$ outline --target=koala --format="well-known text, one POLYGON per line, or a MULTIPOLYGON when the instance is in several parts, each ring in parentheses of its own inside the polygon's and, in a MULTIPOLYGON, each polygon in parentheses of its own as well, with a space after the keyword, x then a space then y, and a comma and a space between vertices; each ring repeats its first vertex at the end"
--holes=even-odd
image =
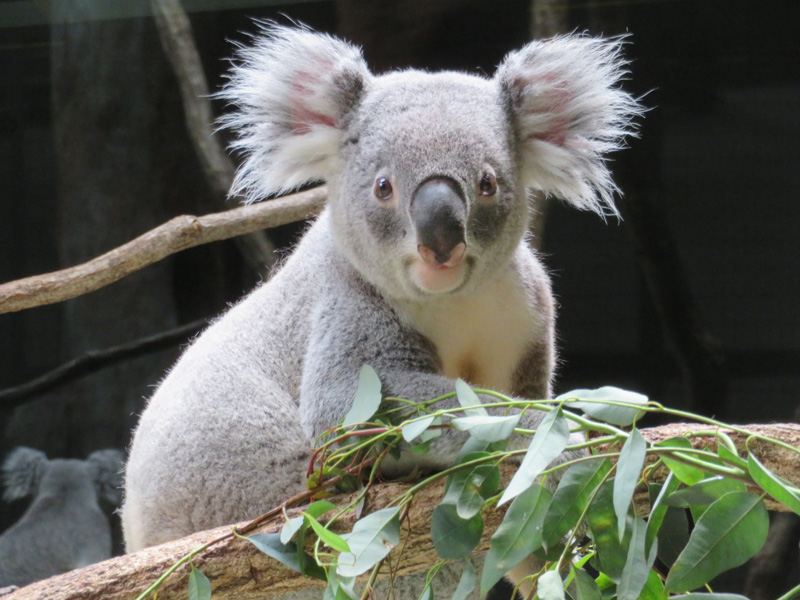
MULTIPOLYGON (((133 551, 209 528, 254 517, 303 489, 313 439, 342 420, 351 405, 362 365, 371 365, 380 377, 383 395, 422 402, 454 391, 456 378, 522 399, 549 399, 554 362, 554 309, 549 280, 542 263, 526 242, 533 190, 559 197, 579 208, 613 215, 615 188, 604 155, 620 147, 639 105, 618 86, 625 71, 619 42, 572 35, 530 44, 506 57, 492 79, 454 72, 403 71, 372 75, 356 46, 306 29, 265 25, 250 47, 243 48, 221 96, 236 108, 222 123, 239 134, 232 147, 244 157, 231 191, 254 201, 320 180, 328 182, 328 204, 275 274, 212 324, 184 353, 149 401, 136 428, 127 465, 122 519, 127 550, 133 551)), ((383 470, 391 475, 447 467, 465 441, 464 433, 447 431, 425 455, 413 455, 407 448, 383 470)), ((535 429, 542 415, 529 410, 519 426, 535 429)), ((524 448, 527 439, 512 442, 524 448)))
POLYGON ((121 499, 123 457, 121 451, 110 449, 94 452, 86 460, 66 459, 48 460, 43 452, 25 447, 19 447, 10 453, 2 467, 5 489, 4 500, 11 501, 31 495, 34 499, 20 520, 0 535, 0 587, 11 585, 21 586, 110 558, 112 541, 109 522, 98 503, 98 498, 102 498, 117 506, 121 499))

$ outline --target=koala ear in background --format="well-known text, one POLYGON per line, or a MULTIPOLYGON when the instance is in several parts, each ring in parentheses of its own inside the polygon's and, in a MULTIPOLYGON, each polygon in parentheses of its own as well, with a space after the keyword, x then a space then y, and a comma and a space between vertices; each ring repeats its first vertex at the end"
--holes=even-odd
POLYGON ((229 82, 217 96, 235 105, 236 111, 221 119, 222 126, 232 128, 240 138, 230 146, 244 155, 244 160, 238 171, 230 195, 245 194, 248 202, 262 199, 271 194, 288 192, 307 182, 325 179, 334 165, 342 139, 344 122, 351 111, 358 106, 371 76, 359 49, 338 39, 301 28, 288 28, 262 23, 262 35, 255 38, 253 47, 242 47, 229 77, 229 82))
POLYGON ((518 51, 510 53, 499 67, 495 77, 517 133, 520 147, 521 175, 525 185, 562 198, 579 208, 591 210, 601 215, 619 215, 613 201, 613 194, 619 191, 611 178, 604 155, 623 146, 623 138, 632 133, 632 119, 643 111, 636 100, 618 87, 627 63, 621 56, 622 39, 607 40, 580 35, 570 35, 531 43, 518 51))
POLYGON ((6 501, 11 501, 35 494, 48 462, 47 457, 43 452, 27 447, 18 447, 10 453, 3 464, 2 468, 5 491, 3 496, 6 501))
POLYGON ((123 473, 123 454, 119 450, 113 449, 107 449, 94 452, 86 460, 95 471, 94 479, 95 487, 99 496, 106 499, 114 505, 119 505, 122 499, 123 473))

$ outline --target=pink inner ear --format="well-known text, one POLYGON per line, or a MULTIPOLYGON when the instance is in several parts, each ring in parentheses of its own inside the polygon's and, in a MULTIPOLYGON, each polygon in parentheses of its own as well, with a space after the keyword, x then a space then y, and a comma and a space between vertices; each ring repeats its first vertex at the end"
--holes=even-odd
MULTIPOLYGON (((306 71, 298 72, 291 85, 291 95, 289 100, 290 108, 290 117, 293 135, 302 135, 310 133, 312 125, 322 125, 330 127, 337 127, 337 121, 334 117, 312 108, 311 104, 318 93, 317 90, 325 84, 317 73, 306 71)), ((318 73, 334 66, 331 61, 320 61, 318 73)))
POLYGON ((539 140, 555 145, 561 146, 565 145, 570 125, 569 107, 573 102, 575 96, 570 90, 566 81, 560 80, 558 76, 552 73, 516 78, 513 82, 514 86, 524 94, 524 90, 530 86, 536 86, 527 92, 533 97, 527 102, 523 101, 522 114, 549 114, 550 118, 546 121, 548 126, 546 130, 539 130, 529 134, 527 138, 539 140))

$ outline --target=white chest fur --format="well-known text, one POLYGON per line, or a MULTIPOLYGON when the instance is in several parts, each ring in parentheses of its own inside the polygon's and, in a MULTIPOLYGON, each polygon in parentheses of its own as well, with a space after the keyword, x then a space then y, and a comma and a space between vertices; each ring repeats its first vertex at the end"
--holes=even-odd
POLYGON ((510 393, 515 371, 524 352, 537 337, 539 325, 530 298, 510 269, 485 285, 472 296, 444 296, 427 301, 410 303, 403 306, 403 312, 413 327, 432 341, 436 348, 443 366, 443 374, 452 378, 460 377, 475 386, 510 393))

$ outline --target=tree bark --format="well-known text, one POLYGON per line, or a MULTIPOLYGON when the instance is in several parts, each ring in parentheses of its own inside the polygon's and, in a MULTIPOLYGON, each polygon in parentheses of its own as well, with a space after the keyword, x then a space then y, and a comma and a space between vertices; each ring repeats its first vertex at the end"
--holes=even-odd
MULTIPOLYGON (((30 585, 5 596, 2 600, 95 600, 133 600, 181 558, 193 550, 228 533, 232 527, 225 526, 110 560, 30 585)), ((192 561, 211 580, 213 600, 268 600, 286 597, 292 593, 308 590, 307 594, 291 598, 320 597, 322 582, 302 576, 261 553, 247 541, 229 538, 211 546, 192 561)), ((420 491, 411 505, 408 520, 403 522, 400 547, 389 556, 399 578, 425 572, 438 560, 429 537, 431 514, 442 498, 444 480, 440 480, 420 491)), ((751 440, 750 448, 770 470, 796 485, 800 483, 800 454, 759 440, 751 440)), ((379 510, 405 491, 409 484, 386 483, 375 486, 367 495, 365 511, 379 510)), ((186 599, 189 566, 185 564, 169 577, 158 590, 160 600, 186 599)), ((800 425, 793 424, 747 425, 748 430, 777 438, 800 449, 800 425)), ((642 430, 644 437, 652 443, 689 432, 709 429, 695 424, 673 424, 642 430)), ((491 536, 502 520, 504 509, 486 511, 483 537, 475 552, 486 551, 491 536)), ((356 518, 351 511, 335 530, 348 532, 356 518)), ((742 454, 747 436, 727 430, 742 454)), ((277 531, 283 522, 280 516, 276 521, 261 527, 259 531, 277 531)), ((503 479, 507 482, 515 471, 512 465, 501 465, 503 479)), ((352 500, 352 494, 331 499, 340 507, 352 500)), ((713 438, 693 438, 693 443, 698 446, 708 443, 713 449, 713 438)), ((663 479, 665 472, 655 472, 649 478, 650 482, 663 479)), ((787 508, 772 501, 770 507, 779 511, 787 508)), ((639 492, 639 501, 645 497, 639 492)))

